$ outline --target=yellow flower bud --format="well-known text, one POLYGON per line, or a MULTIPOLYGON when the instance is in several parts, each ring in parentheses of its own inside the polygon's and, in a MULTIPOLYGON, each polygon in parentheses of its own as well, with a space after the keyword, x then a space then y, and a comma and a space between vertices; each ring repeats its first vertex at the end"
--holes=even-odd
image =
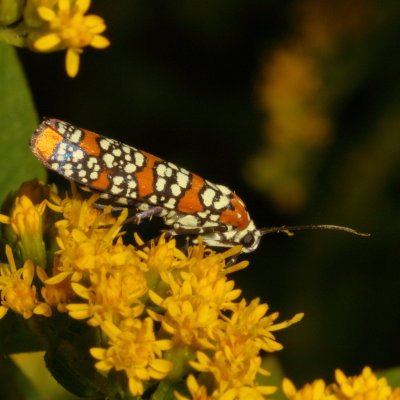
POLYGON ((16 22, 21 18, 25 1, 23 0, 0 0, 0 26, 7 26, 12 24, 16 22))

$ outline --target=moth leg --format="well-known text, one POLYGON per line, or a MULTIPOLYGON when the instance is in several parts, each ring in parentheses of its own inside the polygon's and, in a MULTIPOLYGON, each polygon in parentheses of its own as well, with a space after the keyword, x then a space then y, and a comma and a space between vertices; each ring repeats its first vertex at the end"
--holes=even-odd
MULTIPOLYGON (((138 225, 143 220, 147 218, 151 218, 159 214, 164 210, 162 207, 158 206, 153 206, 146 210, 137 212, 136 214, 124 220, 123 223, 124 225, 130 223, 136 224, 138 225)), ((112 207, 112 211, 120 211, 127 207, 117 206, 119 207, 112 207)), ((96 204, 95 202, 95 207, 99 209, 103 209, 108 206, 105 206, 101 204, 96 204)), ((112 225, 101 225, 103 226, 99 226, 99 228, 108 228, 112 225)))
MULTIPOLYGON (((144 219, 153 217, 153 216, 157 215, 162 212, 163 208, 160 206, 150 206, 150 208, 146 210, 137 212, 134 216, 127 218, 124 223, 131 222, 138 224, 144 219)), ((130 208, 134 206, 128 205, 126 206, 112 206, 111 210, 115 212, 124 210, 126 208, 130 208)), ((99 203, 95 203, 94 202, 93 207, 99 210, 103 210, 109 206, 109 205, 99 203)), ((142 203, 138 203, 139 206, 142 203)))
MULTIPOLYGON (((108 207, 110 206, 106 204, 97 203, 93 203, 93 207, 98 210, 103 210, 108 207)), ((114 211, 121 211, 126 208, 128 207, 124 206, 112 206, 111 210, 114 211)))
POLYGON ((131 217, 127 218, 124 222, 124 224, 132 222, 132 223, 136 224, 140 224, 142 220, 146 219, 147 218, 151 219, 154 216, 156 216, 160 214, 164 209, 163 207, 159 206, 153 206, 146 210, 138 212, 136 214, 131 217))
POLYGON ((188 234, 185 238, 184 249, 184 253, 188 253, 188 250, 192 240, 191 239, 191 238, 188 234))

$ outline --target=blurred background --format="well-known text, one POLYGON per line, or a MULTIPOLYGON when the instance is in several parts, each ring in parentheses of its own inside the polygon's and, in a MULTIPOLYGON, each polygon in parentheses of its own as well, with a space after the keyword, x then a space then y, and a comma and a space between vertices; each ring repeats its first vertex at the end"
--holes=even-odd
MULTIPOLYGON (((399 264, 400 178, 400 57, 399 4, 397 0, 339 0, 332 2, 313 0, 281 1, 275 0, 165 1, 123 0, 116 2, 96 0, 89 11, 105 18, 111 46, 105 50, 85 49, 78 78, 69 79, 64 72, 64 53, 36 54, 24 49, 19 51, 39 114, 58 118, 114 138, 164 158, 236 191, 245 202, 258 227, 303 224, 333 224, 349 226, 373 235, 369 238, 354 236, 342 232, 314 231, 297 232, 294 237, 278 234, 265 236, 256 252, 246 257, 250 262, 249 268, 233 276, 247 300, 258 296, 285 319, 298 312, 305 312, 304 321, 276 335, 286 348, 278 354, 286 374, 299 384, 321 377, 331 381, 334 368, 340 367, 348 374, 359 373, 364 365, 385 369, 399 364, 400 281, 399 264)), ((147 239, 156 236, 160 225, 153 221, 142 228, 147 239)))

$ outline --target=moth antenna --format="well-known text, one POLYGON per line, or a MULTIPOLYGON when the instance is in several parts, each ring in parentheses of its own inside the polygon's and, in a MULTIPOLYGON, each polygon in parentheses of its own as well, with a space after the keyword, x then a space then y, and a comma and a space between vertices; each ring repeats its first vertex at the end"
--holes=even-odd
POLYGON ((294 234, 290 231, 303 230, 334 230, 347 232, 353 234, 360 236, 364 236, 368 237, 372 234, 360 232, 352 228, 342 226, 334 225, 310 225, 288 226, 284 225, 280 227, 261 228, 259 231, 261 235, 266 235, 266 234, 283 232, 290 236, 294 234))

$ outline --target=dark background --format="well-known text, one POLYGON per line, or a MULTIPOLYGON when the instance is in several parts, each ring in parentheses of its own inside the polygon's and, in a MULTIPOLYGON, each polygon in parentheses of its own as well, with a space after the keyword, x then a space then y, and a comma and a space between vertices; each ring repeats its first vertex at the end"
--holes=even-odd
MULTIPOLYGON (((399 154, 400 106, 398 1, 339 0, 330 6, 320 1, 237 0, 208 2, 192 1, 117 1, 96 0, 89 11, 105 18, 111 46, 104 50, 84 49, 79 76, 69 80, 64 71, 64 53, 36 54, 23 49, 19 51, 32 90, 39 115, 55 117, 120 140, 164 158, 234 190, 244 199, 258 227, 291 224, 327 223, 350 226, 373 234, 369 239, 340 232, 304 231, 290 238, 284 235, 271 235, 264 238, 256 252, 247 256, 251 267, 233 276, 248 300, 258 296, 285 319, 298 312, 305 312, 304 321, 276 335, 285 348, 279 355, 287 374, 299 384, 320 377, 331 380, 334 368, 340 367, 348 374, 360 373, 361 367, 388 368, 399 364, 398 325, 400 318, 399 282, 400 160, 399 154), (311 132, 307 139, 276 134, 271 123, 277 118, 297 126, 297 132, 311 132), (316 129, 316 141, 307 118, 295 120, 299 114, 316 116, 330 129, 316 129), (282 50, 290 55, 286 69, 275 60, 282 50)), ((152 222, 143 235, 155 236, 160 225, 152 222)))

